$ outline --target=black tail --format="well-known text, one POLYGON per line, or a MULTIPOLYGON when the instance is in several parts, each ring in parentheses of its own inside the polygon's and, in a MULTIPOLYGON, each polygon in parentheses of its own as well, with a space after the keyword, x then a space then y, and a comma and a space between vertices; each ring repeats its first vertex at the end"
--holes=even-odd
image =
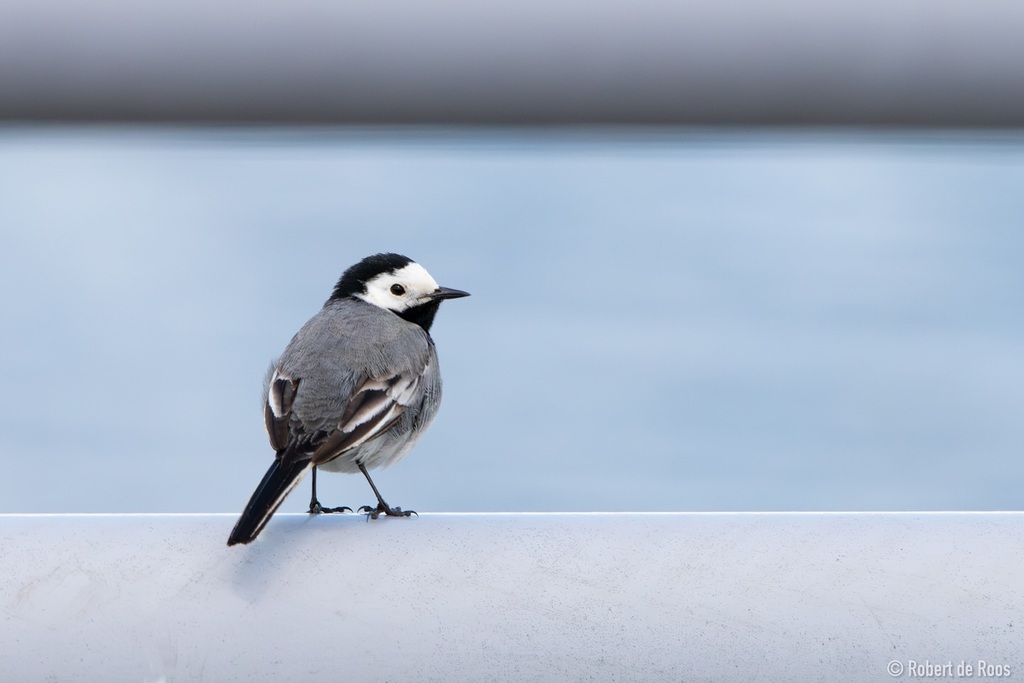
POLYGON ((246 544, 254 540, 289 493, 298 483, 307 470, 313 465, 308 459, 282 464, 282 459, 277 459, 267 472, 250 499, 232 531, 227 542, 228 546, 240 543, 246 544))

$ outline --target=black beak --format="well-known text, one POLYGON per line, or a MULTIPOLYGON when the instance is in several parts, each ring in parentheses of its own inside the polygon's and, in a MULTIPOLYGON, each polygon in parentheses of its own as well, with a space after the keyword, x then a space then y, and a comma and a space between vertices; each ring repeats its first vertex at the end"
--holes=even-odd
POLYGON ((431 299, 436 300, 452 299, 470 296, 470 293, 460 290, 444 287, 440 287, 430 294, 431 299))

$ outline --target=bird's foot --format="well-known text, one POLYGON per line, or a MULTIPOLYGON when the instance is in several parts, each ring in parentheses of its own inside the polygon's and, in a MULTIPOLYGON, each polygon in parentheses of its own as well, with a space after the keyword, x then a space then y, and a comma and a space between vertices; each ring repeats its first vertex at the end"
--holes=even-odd
POLYGON ((325 514, 353 512, 351 508, 344 506, 329 508, 323 507, 318 500, 314 499, 310 503, 308 514, 325 514))
POLYGON ((391 507, 383 503, 374 507, 368 506, 361 506, 357 512, 367 514, 369 519, 376 519, 382 514, 386 516, 403 517, 408 517, 414 515, 418 516, 417 512, 410 510, 403 510, 399 507, 391 507))

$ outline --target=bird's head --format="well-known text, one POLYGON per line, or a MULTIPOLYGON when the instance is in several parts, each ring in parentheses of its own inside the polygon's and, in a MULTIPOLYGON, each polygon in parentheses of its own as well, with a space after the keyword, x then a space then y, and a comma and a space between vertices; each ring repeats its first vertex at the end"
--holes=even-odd
POLYGON ((428 331, 442 300, 469 296, 468 292, 439 286, 423 266, 402 255, 391 253, 381 253, 366 258, 346 270, 339 280, 331 296, 331 300, 354 297, 390 311, 428 331))

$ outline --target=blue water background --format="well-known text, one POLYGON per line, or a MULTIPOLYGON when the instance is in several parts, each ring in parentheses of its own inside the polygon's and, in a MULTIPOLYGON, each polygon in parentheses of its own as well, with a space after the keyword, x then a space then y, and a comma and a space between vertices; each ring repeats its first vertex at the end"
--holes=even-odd
MULTIPOLYGON (((344 267, 373 252, 400 251, 423 263, 439 282, 474 294, 443 306, 434 329, 446 384, 444 406, 431 432, 402 463, 375 476, 389 502, 418 510, 731 510, 1020 509, 1024 504, 1024 138, 1016 134, 709 131, 300 130, 16 127, 0 128, 0 348, 4 380, 0 398, 0 512, 238 511, 273 458, 261 425, 261 383, 266 366, 322 303, 344 267)), ((326 474, 319 481, 324 504, 364 505, 372 496, 361 478, 326 474)), ((309 496, 303 485, 282 509, 304 510, 309 496)))

